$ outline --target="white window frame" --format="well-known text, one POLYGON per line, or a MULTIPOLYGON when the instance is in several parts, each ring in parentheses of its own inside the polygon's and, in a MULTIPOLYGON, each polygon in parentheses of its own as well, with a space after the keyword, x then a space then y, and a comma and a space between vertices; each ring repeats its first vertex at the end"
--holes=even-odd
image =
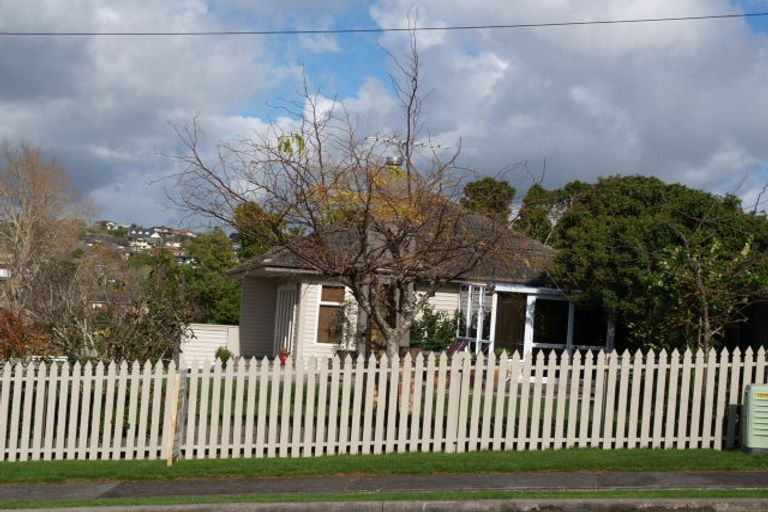
MULTIPOLYGON (((550 349, 563 349, 570 352, 576 349, 585 350, 612 350, 613 346, 614 328, 613 322, 608 318, 606 328, 606 346, 582 345, 574 345, 573 336, 575 321, 575 303, 569 300, 560 290, 543 287, 532 287, 523 285, 505 284, 498 284, 494 287, 490 320, 491 324, 489 340, 475 337, 469 337, 469 323, 472 313, 472 291, 479 287, 480 299, 479 304, 483 304, 484 299, 487 292, 485 284, 463 284, 459 290, 466 289, 467 295, 466 304, 460 309, 465 316, 465 328, 464 333, 459 333, 459 337, 467 341, 467 347, 477 353, 482 345, 488 345, 491 352, 495 349, 495 327, 497 315, 498 299, 498 293, 520 293, 526 295, 526 309, 523 345, 523 355, 532 352, 533 348, 550 349), (564 344, 548 343, 534 343, 535 315, 536 300, 569 301, 567 335, 564 344)), ((482 336, 483 319, 484 315, 478 315, 476 330, 482 336)))
POLYGON ((340 344, 336 343, 322 343, 318 341, 319 335, 319 318, 321 306, 332 306, 342 308, 345 301, 349 301, 351 296, 351 292, 349 288, 339 283, 324 283, 318 285, 319 289, 317 305, 315 313, 315 335, 313 341, 314 345, 321 347, 342 347, 342 349, 346 349, 347 347, 345 343, 340 344), (322 301, 322 291, 323 287, 343 288, 344 292, 344 301, 340 302, 336 301, 322 301))

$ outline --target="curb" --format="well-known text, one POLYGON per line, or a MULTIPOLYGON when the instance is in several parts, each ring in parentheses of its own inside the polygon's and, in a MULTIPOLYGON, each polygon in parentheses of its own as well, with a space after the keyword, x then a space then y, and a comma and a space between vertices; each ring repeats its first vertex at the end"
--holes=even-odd
MULTIPOLYGON (((763 512, 768 510, 768 499, 756 499, 750 498, 732 499, 627 499, 503 500, 441 501, 397 501, 270 503, 155 505, 116 506, 71 508, 83 512, 271 512, 431 512, 763 512)), ((58 508, 54 509, 34 509, 39 512, 69 510, 58 508)))

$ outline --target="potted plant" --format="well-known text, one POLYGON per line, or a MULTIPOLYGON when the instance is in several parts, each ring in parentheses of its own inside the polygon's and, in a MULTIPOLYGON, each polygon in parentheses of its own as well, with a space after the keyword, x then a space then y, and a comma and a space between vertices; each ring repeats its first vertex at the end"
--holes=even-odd
POLYGON ((286 349, 282 349, 279 353, 279 355, 278 355, 281 365, 285 365, 290 353, 291 352, 286 349))

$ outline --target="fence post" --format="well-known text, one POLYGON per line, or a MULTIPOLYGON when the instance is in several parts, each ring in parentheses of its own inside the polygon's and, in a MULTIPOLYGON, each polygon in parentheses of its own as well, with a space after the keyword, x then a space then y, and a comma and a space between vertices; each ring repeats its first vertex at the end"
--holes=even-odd
POLYGON ((187 404, 186 393, 189 377, 189 373, 186 365, 180 364, 174 375, 173 385, 174 395, 171 403, 171 407, 169 425, 170 431, 168 436, 167 465, 169 468, 175 462, 182 458, 182 447, 186 422, 187 404))

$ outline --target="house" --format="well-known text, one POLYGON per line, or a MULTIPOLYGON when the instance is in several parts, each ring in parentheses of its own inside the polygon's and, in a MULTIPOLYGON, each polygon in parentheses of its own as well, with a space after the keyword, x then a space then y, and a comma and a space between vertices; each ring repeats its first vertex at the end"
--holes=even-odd
MULTIPOLYGON (((471 351, 502 349, 529 353, 537 349, 610 349, 613 341, 613 326, 598 313, 585 309, 568 300, 561 291, 546 286, 545 269, 555 256, 555 250, 531 238, 509 231, 502 242, 516 257, 505 263, 493 262, 477 266, 470 275, 440 287, 428 303, 434 310, 461 315, 458 337, 471 351)), ((282 350, 290 351, 297 358, 333 356, 338 350, 355 348, 334 336, 333 323, 344 307, 355 302, 351 292, 336 281, 309 268, 287 249, 279 248, 264 255, 243 263, 229 271, 229 275, 242 281, 240 328, 240 353, 245 356, 274 356, 282 350)))

